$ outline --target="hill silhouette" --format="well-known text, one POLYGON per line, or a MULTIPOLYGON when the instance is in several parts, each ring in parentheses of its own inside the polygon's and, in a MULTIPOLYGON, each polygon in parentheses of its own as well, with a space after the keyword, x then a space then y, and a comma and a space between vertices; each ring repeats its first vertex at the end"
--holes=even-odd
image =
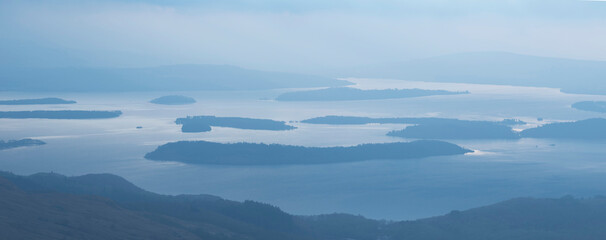
POLYGON ((114 92, 137 91, 181 91, 204 90, 255 90, 285 88, 332 87, 349 85, 349 82, 335 79, 308 75, 250 70, 226 65, 172 65, 167 66, 140 68, 56 68, 38 69, 12 68, 0 69, 0 91, 54 92, 114 92))
MULTIPOLYGON (((0 207, 2 212, 10 212, 17 217, 0 219, 0 237, 12 232, 12 236, 31 236, 35 239, 48 239, 48 232, 70 239, 90 238, 95 239, 285 239, 301 239, 295 235, 286 232, 293 217, 270 205, 253 202, 235 202, 208 195, 185 195, 173 196, 151 193, 137 187, 120 177, 108 174, 94 174, 75 177, 68 177, 51 173, 42 173, 24 177, 2 172, 3 177, 11 182, 20 191, 25 191, 30 195, 25 197, 33 202, 23 207, 32 211, 27 211, 5 204, 0 207), (53 201, 55 193, 59 205, 53 201), (37 202, 49 202, 41 205, 37 202)), ((2 201, 23 204, 23 198, 13 199, 4 194, 2 201)))
POLYGON ((252 201, 236 202, 209 195, 161 195, 143 190, 120 177, 109 174, 93 174, 75 177, 69 177, 52 173, 43 173, 26 176, 15 175, 7 172, 0 172, 0 230, 0 238, 5 239, 199 239, 224 240, 247 239, 257 240, 289 239, 312 240, 352 239, 371 240, 375 239, 462 240, 494 239, 499 240, 563 239, 596 240, 606 237, 606 197, 579 199, 568 197, 552 199, 518 198, 487 206, 461 211, 454 211, 442 216, 410 221, 379 221, 347 214, 331 214, 312 216, 297 216, 286 213, 273 206, 252 201))
POLYGON ((533 56, 502 52, 469 52, 414 60, 376 67, 367 67, 358 69, 358 72, 350 72, 350 75, 354 75, 359 77, 390 78, 418 81, 461 83, 491 84, 558 88, 567 93, 600 94, 606 94, 606 87, 603 83, 603 79, 606 79, 606 61, 578 60, 533 56))
POLYGON ((91 195, 81 196, 49 191, 35 193, 23 191, 4 178, 0 178, 0 214, 2 218, 0 222, 0 238, 5 239, 134 239, 200 239, 198 236, 182 229, 152 220, 153 216, 146 216, 138 212, 125 209, 108 199, 91 195))

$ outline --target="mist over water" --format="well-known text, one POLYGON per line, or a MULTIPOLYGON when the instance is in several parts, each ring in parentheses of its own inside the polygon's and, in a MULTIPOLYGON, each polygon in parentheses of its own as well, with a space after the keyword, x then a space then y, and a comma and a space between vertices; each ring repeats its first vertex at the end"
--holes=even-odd
POLYGON ((447 240, 606 239, 606 53, 606 0, 455 0, 234 0, 228 1, 206 0, 0 0, 0 239, 78 239, 363 240, 384 239, 447 240))
MULTIPOLYGON (((603 194, 606 166, 603 162, 606 152, 601 141, 588 141, 522 138, 518 140, 447 140, 463 147, 478 151, 467 155, 405 160, 387 160, 315 165, 269 166, 231 166, 191 165, 173 162, 157 162, 144 159, 144 155, 164 143, 185 140, 201 140, 217 142, 255 142, 310 146, 348 146, 366 143, 395 142, 413 140, 385 136, 387 132, 404 128, 404 124, 334 125, 315 125, 296 122, 288 123, 298 128, 290 131, 261 131, 214 127, 210 133, 182 133, 175 118, 199 115, 263 118, 289 122, 330 115, 377 117, 434 117, 497 121, 507 118, 516 118, 529 123, 525 128, 551 122, 577 120, 603 116, 603 114, 576 110, 569 107, 574 102, 588 100, 606 100, 606 97, 560 93, 557 89, 486 85, 416 82, 395 80, 347 78, 363 89, 412 88, 467 91, 471 94, 383 100, 330 102, 281 102, 269 100, 290 89, 255 91, 205 91, 176 93, 195 98, 197 103, 189 105, 169 106, 152 104, 147 101, 168 94, 159 92, 115 93, 43 93, 50 96, 76 100, 78 104, 39 106, 2 106, 3 111, 83 109, 90 110, 122 110, 124 115, 114 119, 89 120, 0 119, 0 131, 5 139, 35 138, 45 141, 46 145, 0 151, 0 169, 21 174, 52 171, 70 175, 107 172, 122 176, 147 190, 166 194, 206 193, 236 200, 251 199, 276 205, 287 212, 304 215, 337 212, 360 214, 367 217, 392 220, 413 219, 443 214, 455 209, 466 209, 521 196, 558 197, 565 195, 590 196, 603 194)), ((24 93, 6 92, 2 98, 15 99, 40 97, 40 93, 24 93)))

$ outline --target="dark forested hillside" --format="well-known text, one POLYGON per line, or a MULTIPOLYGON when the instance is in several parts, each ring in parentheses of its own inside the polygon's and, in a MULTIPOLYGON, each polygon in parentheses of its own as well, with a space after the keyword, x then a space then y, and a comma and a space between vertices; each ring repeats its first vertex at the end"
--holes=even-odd
MULTIPOLYGON (((97 225, 98 219, 106 219, 110 222, 117 217, 123 220, 115 222, 123 228, 129 228, 132 232, 115 232, 115 235, 102 235, 107 239, 130 239, 127 234, 137 235, 139 239, 155 239, 147 237, 157 232, 160 239, 174 239, 162 233, 167 233, 183 231, 189 233, 184 235, 195 236, 194 239, 305 239, 302 230, 295 225, 294 217, 272 206, 252 201, 235 202, 208 195, 183 195, 175 196, 161 195, 145 191, 118 176, 106 174, 95 174, 76 177, 70 177, 49 173, 36 174, 24 177, 2 172, 1 177, 15 186, 12 191, 28 193, 24 196, 13 199, 4 193, 2 199, 17 204, 25 197, 32 203, 23 207, 33 209, 23 216, 23 222, 18 222, 13 218, 0 218, 0 239, 6 239, 1 236, 10 230, 16 235, 30 236, 27 222, 36 222, 39 217, 48 217, 49 229, 45 230, 42 226, 34 226, 41 231, 49 231, 66 236, 70 239, 81 239, 98 235, 92 230, 112 232, 112 226, 97 225), (78 218, 68 219, 66 224, 61 215, 55 216, 54 211, 64 211, 70 214, 82 215, 78 218), (51 200, 48 205, 36 206, 36 203, 50 200, 55 196, 65 204, 56 205, 51 200), (78 232, 78 228, 91 229, 90 233, 85 231, 75 237, 68 236, 74 232, 78 232), (57 224, 71 226, 68 232, 55 228, 57 224), (69 206, 78 200, 80 205, 73 209, 69 206), (148 228, 156 231, 146 232, 148 228), (130 229, 130 225, 137 228, 130 229)), ((7 204, 0 206, 2 212, 18 213, 25 211, 15 206, 7 204)), ((48 239, 41 236, 36 239, 48 239)))
POLYGON ((296 216, 288 214, 273 206, 252 201, 236 202, 209 195, 161 195, 146 191, 117 176, 108 174, 96 174, 73 177, 50 173, 42 173, 29 176, 20 176, 0 171, 0 239, 259 239, 302 239, 338 240, 353 239, 362 240, 385 239, 404 240, 408 239, 425 240, 480 240, 486 239, 503 240, 560 239, 597 240, 606 238, 606 198, 600 197, 581 199, 569 197, 554 199, 519 198, 492 205, 464 211, 454 211, 443 216, 411 221, 379 221, 346 214, 332 214, 313 216, 296 216))
POLYGON ((18 188, 11 182, 4 178, 0 178, 0 239, 93 239, 97 240, 114 239, 202 239, 194 234, 177 226, 178 220, 160 216, 154 216, 125 209, 119 206, 110 200, 95 196, 79 196, 52 191, 36 192, 28 192, 18 188), (160 222, 161 218, 165 223, 160 222))
POLYGON ((606 198, 601 197, 586 199, 575 199, 571 197, 566 197, 559 199, 541 199, 523 198, 515 199, 484 207, 463 211, 454 211, 444 216, 414 221, 399 222, 389 227, 393 232, 389 235, 396 239, 476 240, 490 239, 495 240, 580 239, 606 239, 606 198))

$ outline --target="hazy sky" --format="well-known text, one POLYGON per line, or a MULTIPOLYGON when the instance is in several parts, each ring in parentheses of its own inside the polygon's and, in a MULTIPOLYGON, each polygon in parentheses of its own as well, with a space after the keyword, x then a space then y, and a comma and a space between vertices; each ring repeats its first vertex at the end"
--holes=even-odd
POLYGON ((407 1, 377 0, 298 0, 294 1, 274 0, 195 1, 191 0, 70 1, 66 0, 13 1, 0 0, 0 63, 8 65, 61 66, 77 65, 94 66, 144 66, 186 63, 228 64, 257 69, 319 73, 336 69, 401 62, 410 59, 469 51, 503 51, 543 56, 606 60, 606 1, 549 0, 456 1, 436 0, 407 1))

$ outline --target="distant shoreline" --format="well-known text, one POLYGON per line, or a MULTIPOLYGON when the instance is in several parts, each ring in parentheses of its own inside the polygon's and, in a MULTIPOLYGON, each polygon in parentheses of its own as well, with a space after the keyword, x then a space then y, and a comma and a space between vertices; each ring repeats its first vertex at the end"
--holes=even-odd
POLYGON ((467 94, 470 92, 455 92, 443 90, 408 89, 393 89, 371 90, 365 90, 348 87, 335 87, 316 90, 296 91, 284 93, 280 95, 275 99, 278 101, 345 101, 368 100, 374 100, 393 99, 406 98, 421 97, 439 95, 452 95, 467 94))

